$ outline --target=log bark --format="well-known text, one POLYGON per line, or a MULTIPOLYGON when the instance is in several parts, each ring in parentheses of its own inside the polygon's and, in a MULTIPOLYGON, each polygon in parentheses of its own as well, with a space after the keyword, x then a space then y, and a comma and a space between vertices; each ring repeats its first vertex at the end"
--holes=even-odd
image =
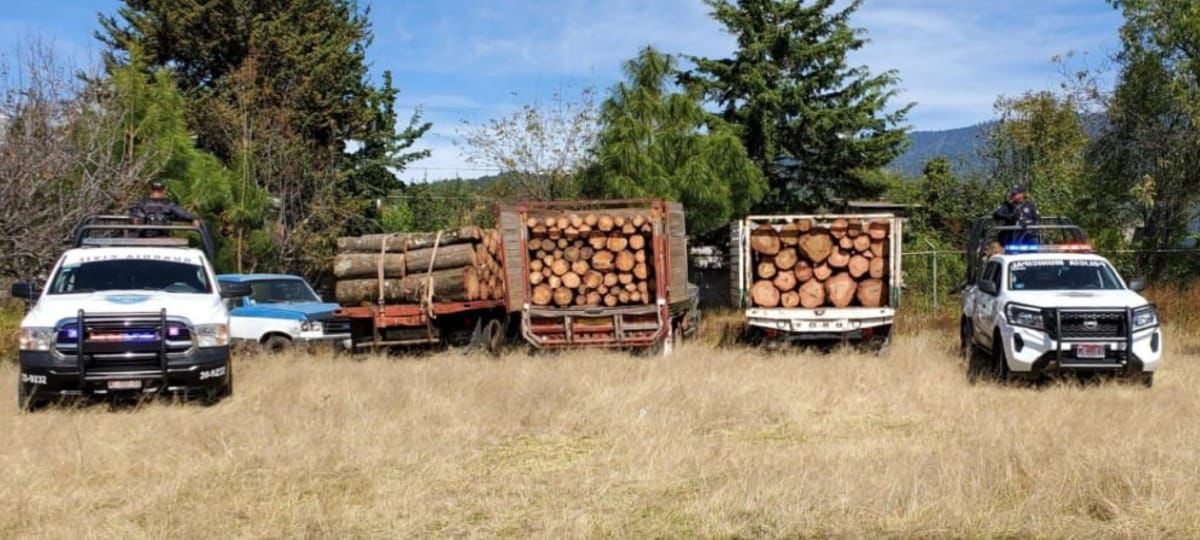
POLYGON ((836 307, 841 308, 849 306, 853 302, 857 287, 857 283, 848 273, 842 272, 828 279, 825 284, 827 298, 829 303, 836 307))
POLYGON ((333 268, 334 276, 338 279, 377 277, 379 263, 382 257, 384 276, 388 278, 396 278, 415 273, 428 271, 431 258, 436 257, 433 261, 433 269, 437 270, 475 266, 480 260, 474 245, 467 243, 438 247, 435 254, 433 249, 421 249, 404 254, 392 253, 381 255, 377 253, 346 253, 335 256, 333 268))
POLYGON ((832 251, 833 243, 831 237, 826 233, 822 231, 817 231, 803 234, 798 244, 801 250, 808 259, 814 263, 822 263, 827 259, 832 251))
MULTIPOLYGON (((384 300, 390 302, 419 302, 423 300, 422 291, 429 276, 433 279, 433 299, 439 301, 465 301, 478 299, 478 273, 472 268, 436 271, 428 275, 424 273, 412 275, 402 279, 384 279, 383 284, 383 292, 384 300)), ((344 305, 357 305, 363 302, 376 302, 379 296, 379 282, 375 279, 339 280, 335 287, 335 295, 338 302, 344 305)))
POLYGON ((440 241, 437 232, 422 232, 395 234, 375 234, 356 237, 344 237, 337 240, 338 252, 347 253, 355 252, 378 253, 386 241, 389 251, 402 252, 406 243, 408 251, 433 247, 436 239, 439 246, 446 246, 460 243, 472 242, 480 239, 482 233, 480 227, 470 226, 442 231, 440 241))
POLYGON ((779 252, 781 244, 779 236, 775 229, 770 225, 766 224, 762 224, 751 233, 751 246, 752 250, 763 255, 773 256, 779 252))
POLYGON ((884 304, 884 286, 882 280, 876 279, 869 279, 859 283, 856 296, 860 304, 865 307, 878 307, 884 304))
POLYGON ((757 281, 752 287, 751 292, 751 297, 754 305, 767 308, 773 308, 778 306, 780 301, 780 293, 771 281, 767 280, 757 281))

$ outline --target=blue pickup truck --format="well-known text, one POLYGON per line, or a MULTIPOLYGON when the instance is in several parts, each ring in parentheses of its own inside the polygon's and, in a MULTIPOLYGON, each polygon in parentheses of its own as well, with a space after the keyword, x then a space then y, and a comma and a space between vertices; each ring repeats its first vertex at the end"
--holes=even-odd
POLYGON ((350 338, 350 324, 348 320, 334 317, 338 304, 323 302, 308 283, 300 276, 275 274, 226 274, 217 276, 219 283, 243 283, 249 285, 250 295, 227 300, 230 316, 230 334, 233 340, 245 343, 258 343, 266 352, 279 353, 297 346, 306 347, 322 343, 341 348, 350 338))

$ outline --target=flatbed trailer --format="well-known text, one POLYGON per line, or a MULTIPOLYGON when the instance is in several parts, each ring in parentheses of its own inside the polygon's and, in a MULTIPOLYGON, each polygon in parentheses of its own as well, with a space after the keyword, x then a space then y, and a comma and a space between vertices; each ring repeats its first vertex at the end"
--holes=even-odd
POLYGON ((647 349, 661 346, 665 354, 669 353, 678 340, 697 331, 699 322, 698 291, 687 284, 687 248, 684 210, 681 204, 658 200, 640 200, 527 202, 500 207, 499 222, 507 264, 508 311, 519 317, 521 337, 536 349, 562 349, 587 347, 633 349, 647 349), (527 278, 530 268, 527 221, 529 217, 590 211, 613 215, 648 215, 653 225, 648 245, 653 268, 654 299, 644 305, 599 306, 593 305, 561 307, 533 305, 532 286, 527 278))
POLYGON ((351 327, 351 349, 356 351, 440 345, 451 346, 476 346, 493 353, 503 344, 507 326, 507 314, 502 300, 466 302, 435 302, 426 307, 416 304, 401 304, 342 307, 336 312, 336 316, 348 319, 351 327))

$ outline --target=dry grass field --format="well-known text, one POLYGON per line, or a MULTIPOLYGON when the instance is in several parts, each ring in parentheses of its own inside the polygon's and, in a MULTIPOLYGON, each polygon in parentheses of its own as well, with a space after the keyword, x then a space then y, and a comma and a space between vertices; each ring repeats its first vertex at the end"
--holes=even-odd
POLYGON ((597 352, 492 358, 442 354, 418 358, 253 357, 238 359, 236 396, 214 407, 160 403, 117 409, 99 406, 16 414, 13 365, 0 365, 0 537, 521 537, 1038 536, 1193 537, 1200 534, 1200 338, 1171 327, 1165 368, 1152 390, 1121 384, 1052 384, 1037 388, 969 384, 952 349, 954 333, 927 329, 899 337, 885 355, 767 353, 691 343, 670 359, 597 352))

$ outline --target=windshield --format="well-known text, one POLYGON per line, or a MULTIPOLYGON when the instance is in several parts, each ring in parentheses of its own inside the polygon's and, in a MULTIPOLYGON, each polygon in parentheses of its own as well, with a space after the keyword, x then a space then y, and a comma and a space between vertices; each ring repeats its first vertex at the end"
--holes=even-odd
POLYGON ((116 259, 68 264, 63 266, 52 281, 49 294, 73 294, 106 291, 150 290, 177 293, 211 293, 209 281, 204 267, 186 263, 147 259, 116 259))
POLYGON ((1028 290, 1121 290, 1123 286, 1111 266, 1104 261, 1080 259, 1057 260, 1016 261, 1009 265, 1009 279, 1010 289, 1015 291, 1028 290))
POLYGON ((277 280, 266 280, 250 282, 251 290, 250 303, 256 304, 303 303, 320 302, 320 299, 302 279, 279 279, 277 280))

